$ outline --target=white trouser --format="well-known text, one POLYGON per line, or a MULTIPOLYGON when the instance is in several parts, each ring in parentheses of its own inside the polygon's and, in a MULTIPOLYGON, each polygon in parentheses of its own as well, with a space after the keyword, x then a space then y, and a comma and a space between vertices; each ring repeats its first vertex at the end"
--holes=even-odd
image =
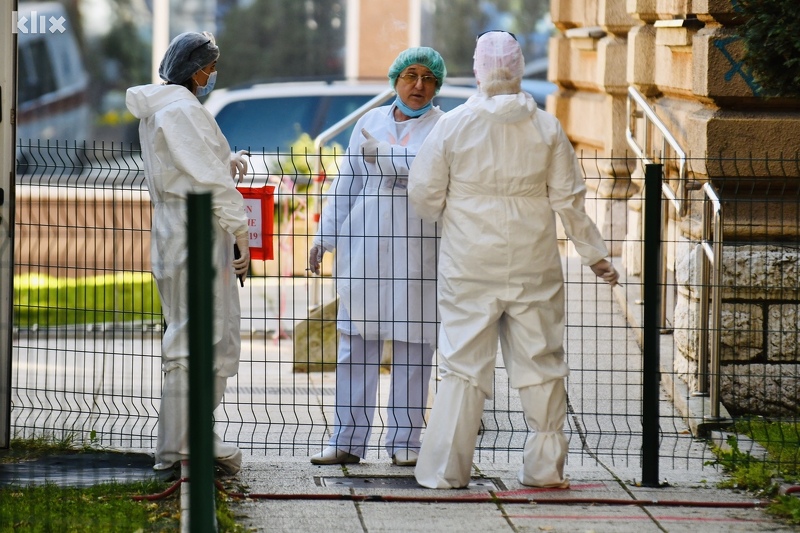
MULTIPOLYGON (((340 337, 336 373, 336 414, 335 429, 329 444, 337 448, 360 457, 365 457, 377 400, 377 390, 383 340, 365 340, 359 335, 349 335, 342 333, 340 337)), ((391 387, 387 409, 388 427, 385 443, 386 452, 390 455, 401 449, 419 450, 432 366, 433 349, 429 344, 409 343, 392 341, 391 387)))
POLYGON ((523 466, 518 475, 519 481, 525 485, 541 487, 556 487, 565 488, 569 487, 569 482, 564 475, 564 465, 568 451, 568 441, 563 431, 567 414, 567 398, 564 378, 560 378, 536 385, 518 389, 527 424, 534 433, 528 437, 524 449, 523 466))
MULTIPOLYGON (((159 411, 157 444, 155 456, 156 469, 168 469, 174 464, 189 457, 188 420, 188 370, 182 367, 175 367, 164 374, 161 403, 159 411)), ((226 443, 214 432, 214 456, 217 462, 222 464, 231 473, 238 471, 241 465, 241 452, 235 445, 226 443)), ((221 403, 228 377, 215 376, 213 404, 214 410, 221 403)))
MULTIPOLYGON (((474 452, 486 394, 466 380, 453 373, 444 377, 440 383, 426 431, 415 471, 415 477, 420 485, 431 488, 463 488, 469 484, 474 452)), ((519 481, 526 485, 546 487, 568 487, 569 483, 563 476, 564 464, 568 449, 568 443, 563 431, 566 415, 566 394, 563 377, 540 384, 526 387, 519 390, 522 407, 528 424, 535 433, 526 440, 523 467, 519 474, 519 481)))

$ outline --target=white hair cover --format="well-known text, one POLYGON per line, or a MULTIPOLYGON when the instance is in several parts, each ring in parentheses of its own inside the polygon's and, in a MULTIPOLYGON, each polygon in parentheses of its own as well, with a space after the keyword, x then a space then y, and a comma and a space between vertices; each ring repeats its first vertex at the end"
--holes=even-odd
POLYGON ((481 35, 477 41, 474 56, 474 72, 480 91, 489 97, 500 94, 515 94, 521 90, 520 85, 524 70, 524 58, 519 44, 510 33, 503 31, 491 31, 481 35))

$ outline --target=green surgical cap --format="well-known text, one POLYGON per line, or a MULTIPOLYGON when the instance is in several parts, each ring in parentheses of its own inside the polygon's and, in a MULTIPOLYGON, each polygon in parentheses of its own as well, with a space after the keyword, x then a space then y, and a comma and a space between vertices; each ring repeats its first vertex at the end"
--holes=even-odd
POLYGON ((218 59, 220 53, 212 34, 207 32, 200 33, 192 32, 185 32, 175 37, 171 42, 163 58, 159 68, 159 75, 161 79, 174 84, 182 84, 196 72, 218 59))
POLYGON ((436 88, 437 93, 442 85, 447 73, 444 61, 440 54, 432 48, 428 47, 414 47, 407 49, 400 53, 394 61, 389 70, 388 75, 391 86, 394 90, 399 74, 410 65, 417 64, 423 65, 429 69, 437 79, 436 88))

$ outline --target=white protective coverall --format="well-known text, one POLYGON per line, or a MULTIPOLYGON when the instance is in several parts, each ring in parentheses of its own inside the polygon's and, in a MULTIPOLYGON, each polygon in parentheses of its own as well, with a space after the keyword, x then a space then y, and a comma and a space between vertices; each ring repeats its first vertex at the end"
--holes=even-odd
POLYGON ((419 118, 398 122, 393 117, 394 104, 369 111, 356 123, 339 174, 329 189, 314 243, 329 251, 336 250, 335 269, 339 299, 337 327, 341 334, 336 371, 336 426, 329 445, 364 458, 374 413, 383 340, 393 340, 392 378, 389 402, 387 407, 389 428, 386 437, 386 450, 389 456, 402 449, 419 450, 438 323, 435 288, 438 238, 436 224, 422 221, 409 207, 406 193, 408 170, 418 149, 443 112, 436 106, 419 118), (365 139, 362 129, 390 146, 381 151, 375 163, 365 162, 360 148, 365 139))
POLYGON ((439 345, 442 378, 426 430, 414 476, 421 485, 433 488, 467 487, 485 398, 491 397, 498 343, 498 336, 511 387, 519 390, 526 421, 535 433, 526 442, 520 481, 527 485, 563 487, 569 485, 562 472, 568 445, 562 429, 566 418, 565 378, 569 371, 563 351, 564 315, 563 273, 557 243, 555 214, 559 215, 567 234, 586 265, 592 265, 608 254, 601 234, 584 209, 585 186, 574 150, 556 118, 538 109, 530 95, 524 92, 488 97, 480 93, 444 116, 437 124, 418 153, 410 172, 409 198, 414 210, 427 221, 441 220, 442 230, 439 261, 438 293, 441 322, 439 345))
MULTIPOLYGON (((127 108, 140 120, 139 132, 146 181, 153 206, 151 238, 151 256, 152 270, 158 287, 167 328, 162 338, 162 369, 165 373, 159 414, 157 447, 155 456, 156 468, 167 468, 188 456, 188 338, 187 193, 212 192, 214 331, 213 336, 215 381, 214 408, 220 404, 228 377, 237 374, 240 355, 240 305, 236 277, 232 268, 234 236, 248 233, 247 222, 242 196, 236 189, 230 173, 231 154, 228 143, 214 119, 189 90, 179 85, 145 85, 128 89, 126 99, 127 108)), ((215 457, 228 471, 238 471, 242 454, 236 446, 224 443, 215 433, 215 457)))

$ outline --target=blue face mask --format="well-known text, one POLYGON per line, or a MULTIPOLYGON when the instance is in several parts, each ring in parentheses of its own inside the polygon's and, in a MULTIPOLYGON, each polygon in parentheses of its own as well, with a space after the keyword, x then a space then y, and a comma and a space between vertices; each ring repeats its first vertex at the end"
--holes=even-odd
POLYGON ((206 85, 202 86, 198 86, 195 90, 196 96, 200 97, 204 96, 208 94, 213 90, 217 76, 217 71, 213 71, 208 77, 206 85))
POLYGON ((403 102, 399 96, 397 96, 395 102, 396 106, 402 113, 411 118, 416 118, 422 115, 428 111, 432 106, 432 101, 427 104, 421 108, 417 110, 413 110, 403 102))

